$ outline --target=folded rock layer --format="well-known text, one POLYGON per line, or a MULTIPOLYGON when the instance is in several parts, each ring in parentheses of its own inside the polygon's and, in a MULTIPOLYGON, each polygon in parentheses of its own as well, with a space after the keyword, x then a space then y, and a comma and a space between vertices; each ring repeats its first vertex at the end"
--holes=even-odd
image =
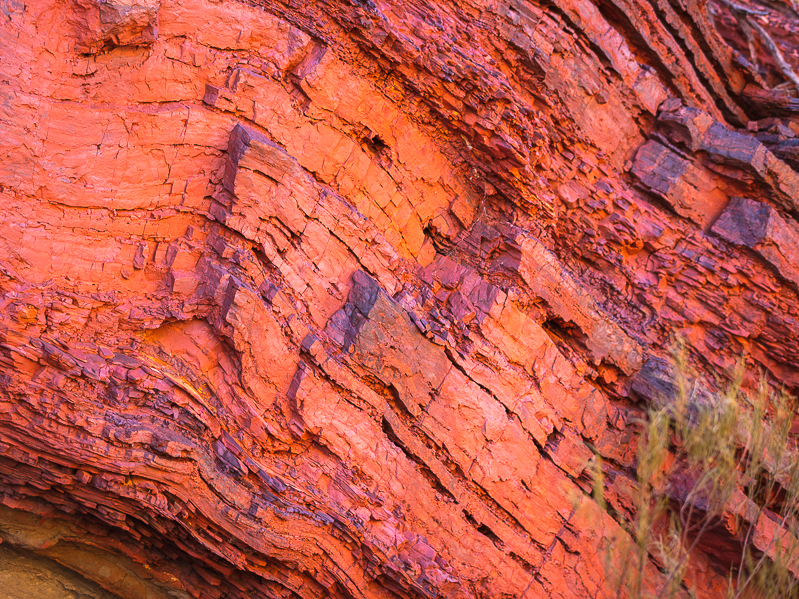
MULTIPOLYGON (((769 91, 715 31, 703 3, 633 0, 288 1, 182 0, 4 0, 0 4, 0 578, 8 596, 96 598, 581 598, 615 596, 605 554, 632 516, 636 432, 645 404, 670 388, 664 364, 674 334, 683 336, 696 366, 706 372, 726 372, 741 356, 790 390, 799 387, 799 226, 796 222, 799 175, 746 126, 767 115, 769 91), (596 451, 603 458, 612 517, 593 503, 587 465, 596 451)), ((684 584, 700 597, 716 597, 730 567, 722 552, 693 558, 684 584)), ((733 531, 718 530, 718 542, 735 544, 733 531)), ((660 572, 649 563, 648 580, 656 584, 660 572)))

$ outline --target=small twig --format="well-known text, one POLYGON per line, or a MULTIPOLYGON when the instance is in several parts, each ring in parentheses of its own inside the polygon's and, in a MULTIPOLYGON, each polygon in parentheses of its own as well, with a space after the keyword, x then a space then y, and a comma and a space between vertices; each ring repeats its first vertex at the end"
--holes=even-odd
POLYGON ((722 3, 726 5, 731 9, 736 12, 747 14, 762 16, 769 14, 769 11, 763 9, 759 9, 747 7, 736 3, 731 0, 721 0, 722 3))
MULTIPOLYGON (((740 582, 740 571, 737 586, 737 591, 733 599, 738 599, 754 577, 763 564, 768 552, 774 544, 786 523, 788 519, 793 513, 787 506, 796 504, 799 499, 799 486, 791 494, 786 497, 786 503, 785 512, 767 547, 762 551, 762 555, 741 587, 740 582)), ((765 508, 761 508, 758 514, 761 514, 765 508)), ((755 526, 757 521, 754 521, 755 526)))
POLYGON ((671 571, 664 582, 664 585, 657 599, 661 599, 666 591, 672 579, 678 572, 687 558, 694 549, 703 535, 706 531, 710 524, 712 518, 707 518, 704 523, 701 529, 688 549, 683 555, 676 565, 671 571))
POLYGON ((625 584, 627 575, 627 571, 629 567, 630 561, 629 559, 625 559, 622 569, 617 590, 616 599, 622 599, 621 594, 625 584))
POLYGON ((799 92, 799 78, 785 59, 774 41, 766 30, 752 18, 747 16, 746 20, 751 27, 757 32, 761 39, 771 52, 776 59, 782 73, 792 82, 799 92))
POLYGON ((799 18, 799 11, 797 11, 797 4, 796 0, 754 0, 759 4, 778 12, 791 19, 799 18))
POLYGON ((749 542, 750 536, 754 528, 756 520, 753 520, 749 525, 746 535, 744 539, 741 557, 738 570, 736 582, 736 587, 740 588, 742 574, 746 560, 746 550, 749 542))
POLYGON ((740 21, 741 28, 747 41, 750 57, 750 61, 757 72, 759 68, 759 66, 755 44, 755 39, 751 28, 745 19, 740 21))
POLYGON ((683 525, 683 530, 681 544, 687 541, 687 537, 690 532, 696 525, 692 526, 691 523, 695 506, 696 500, 704 484, 708 473, 702 473, 695 483, 693 488, 686 498, 680 511, 680 518, 683 525), (689 506, 687 517, 685 517, 684 511, 686 506, 689 506))
POLYGON ((762 565, 767 556, 767 552, 771 549, 777 538, 777 536, 782 530, 789 516, 789 512, 786 511, 777 529, 772 536, 772 538, 768 546, 762 551, 762 555, 744 583, 743 586, 739 587, 734 597, 737 599, 752 580, 755 575, 762 565))
MULTIPOLYGON (((755 491, 753 490, 749 492, 753 495, 749 500, 757 506, 757 510, 750 520, 747 532, 744 538, 742 550, 741 559, 739 566, 736 583, 736 588, 741 588, 741 578, 746 560, 746 551, 750 541, 751 535, 755 528, 756 524, 764 510, 764 506, 760 506, 754 501, 755 491)), ((746 507, 744 507, 744 513, 746 513, 746 507)))

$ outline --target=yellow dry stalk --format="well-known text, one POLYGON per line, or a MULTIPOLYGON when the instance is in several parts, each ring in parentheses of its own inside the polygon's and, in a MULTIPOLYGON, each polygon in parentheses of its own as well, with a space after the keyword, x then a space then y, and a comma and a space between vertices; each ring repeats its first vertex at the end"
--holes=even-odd
MULTIPOLYGON (((689 367, 685 348, 678 345, 673 355, 675 396, 650 409, 641 435, 637 455, 637 485, 634 499, 636 514, 628 529, 630 537, 618 537, 609 544, 605 565, 621 564, 621 572, 612 573, 617 597, 646 598, 692 597, 693 593, 683 584, 691 555, 706 532, 723 522, 733 521, 741 556, 730 565, 727 599, 799 599, 799 455, 789 439, 795 401, 784 392, 771 392, 765 378, 752 398, 741 390, 745 374, 743 360, 730 379, 723 392, 714 394, 700 391, 698 376, 689 367), (671 486, 676 467, 687 470, 692 482, 684 497, 677 498, 671 486), (651 575, 653 563, 660 571, 663 578, 653 583, 651 575)), ((593 496, 601 510, 607 510, 601 459, 595 455, 590 470, 593 475, 593 496)))

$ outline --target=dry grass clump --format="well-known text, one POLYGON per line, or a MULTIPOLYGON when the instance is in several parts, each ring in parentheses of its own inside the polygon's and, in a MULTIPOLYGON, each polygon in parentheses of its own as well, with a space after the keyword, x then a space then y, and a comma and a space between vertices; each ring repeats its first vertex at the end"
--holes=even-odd
MULTIPOLYGON (((797 537, 799 522, 799 456, 788 434, 794 415, 794 400, 783 392, 770 391, 764 379, 754 397, 741 390, 742 367, 723 393, 711 394, 701 389, 686 362, 684 351, 674 353, 675 395, 650 408, 639 443, 636 488, 634 495, 636 514, 624 540, 614 540, 608 551, 608 564, 618 564, 613 583, 621 598, 694 596, 682 583, 691 556, 704 540, 707 544, 720 529, 740 548, 735 559, 729 564, 728 599, 751 598, 763 599, 799 597, 799 544, 797 537), (652 562, 663 576, 652 578, 652 562)), ((598 456, 594 461, 594 497, 603 509, 607 509, 603 491, 602 471, 598 456)))

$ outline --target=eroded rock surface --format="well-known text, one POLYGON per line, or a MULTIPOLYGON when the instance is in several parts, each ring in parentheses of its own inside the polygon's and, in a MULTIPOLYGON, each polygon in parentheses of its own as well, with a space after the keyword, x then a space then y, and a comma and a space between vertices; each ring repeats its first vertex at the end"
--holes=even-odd
MULTIPOLYGON (((630 518, 637 424, 645 402, 670 389, 663 361, 674 333, 682 335, 699 369, 723 373, 742 356, 791 390, 799 387, 798 175, 791 166, 791 143, 755 137, 766 108, 761 82, 709 23, 703 3, 616 1, 287 2, 219 0, 5 0, 0 3, 0 581, 19 570, 39 596, 148 598, 319 597, 612 597, 603 551, 630 518), (595 451, 603 457, 612 518, 592 503, 586 465, 595 451)), ((724 555, 711 553, 694 558, 685 583, 701 597, 714 597, 728 574, 724 555)), ((772 126, 796 126, 783 104, 772 126)), ((734 547, 734 530, 717 535, 734 547)))

